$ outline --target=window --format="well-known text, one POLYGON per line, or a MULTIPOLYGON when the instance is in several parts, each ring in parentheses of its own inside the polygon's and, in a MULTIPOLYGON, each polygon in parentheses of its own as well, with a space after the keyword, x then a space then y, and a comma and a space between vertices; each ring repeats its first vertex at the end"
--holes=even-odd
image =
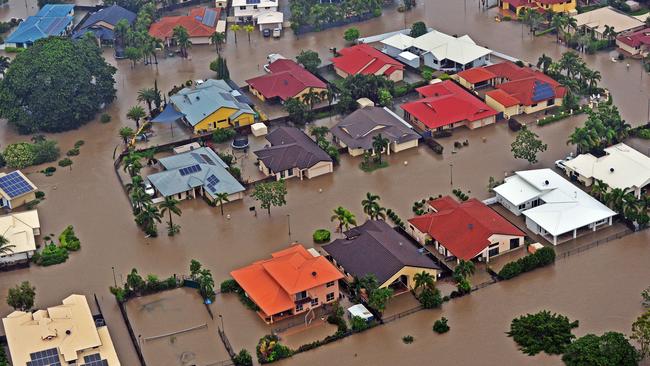
POLYGON ((326 301, 329 302, 333 301, 334 299, 334 293, 328 293, 326 296, 326 301))
POLYGON ((537 107, 537 103, 533 104, 531 106, 532 108, 537 107))
POLYGON ((296 312, 299 312, 303 310, 303 304, 300 304, 296 305, 296 312))
POLYGON ((551 106, 555 104, 555 99, 549 99, 547 102, 547 106, 551 106))
POLYGON ((301 300, 307 297, 307 295, 306 291, 303 291, 298 293, 295 295, 296 301, 301 300))
POLYGON ((246 10, 246 6, 240 6, 240 10, 246 10))
POLYGON ((518 247, 520 244, 520 239, 518 238, 512 238, 514 239, 510 239, 510 249, 514 249, 518 247))
POLYGON ((527 204, 522 204, 518 206, 518 209, 521 210, 525 209, 526 205, 527 204))
POLYGON ((328 282, 326 285, 327 288, 334 286, 335 282, 336 281, 330 281, 332 282, 328 282))
POLYGON ((313 306, 317 306, 319 303, 319 299, 317 298, 315 298, 311 300, 311 304, 312 308, 313 306))
POLYGON ((499 253, 499 248, 497 243, 495 248, 490 247, 490 248, 488 252, 488 256, 490 257, 497 256, 499 253))

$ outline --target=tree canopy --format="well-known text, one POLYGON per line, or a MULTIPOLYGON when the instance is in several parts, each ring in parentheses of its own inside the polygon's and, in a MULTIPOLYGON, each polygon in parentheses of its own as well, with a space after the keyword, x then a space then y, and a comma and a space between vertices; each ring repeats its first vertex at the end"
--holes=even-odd
POLYGON ((576 340, 567 347, 562 359, 567 366, 634 366, 638 365, 638 356, 635 349, 628 341, 623 334, 616 332, 606 332, 601 336, 597 336, 593 334, 588 334, 576 340))
POLYGON ((261 202, 261 208, 266 209, 269 215, 272 206, 280 207, 286 204, 286 196, 287 192, 286 185, 284 180, 280 180, 274 182, 260 183, 256 185, 252 194, 253 198, 261 202))
POLYGON ((511 145, 511 150, 515 159, 524 159, 533 164, 537 162, 537 153, 546 151, 547 147, 538 137, 538 135, 524 127, 519 132, 515 140, 511 145))
POLYGON ((7 304, 16 310, 27 311, 31 309, 34 305, 35 294, 35 288, 27 281, 21 282, 21 284, 9 289, 7 299, 7 304))
POLYGON ((70 39, 52 37, 37 41, 34 45, 18 55, 7 70, 5 78, 0 82, 0 116, 8 119, 10 124, 16 127, 20 133, 31 133, 39 131, 58 132, 77 128, 92 119, 102 106, 112 102, 116 95, 114 75, 117 69, 105 62, 100 50, 95 43, 84 40, 74 42, 70 39))
POLYGON ((317 52, 310 50, 301 50, 300 54, 296 58, 297 62, 305 67, 309 72, 313 73, 317 73, 318 69, 322 62, 317 52))
POLYGON ((410 36, 414 38, 416 38, 421 36, 427 33, 427 28, 424 22, 420 21, 413 23, 412 28, 411 26, 410 36))
POLYGON ((512 320, 510 331, 505 334, 513 338, 523 352, 528 355, 532 356, 542 352, 549 354, 562 354, 575 337, 572 333, 572 329, 578 327, 578 321, 571 322, 566 316, 551 313, 546 310, 533 314, 528 314, 512 320))

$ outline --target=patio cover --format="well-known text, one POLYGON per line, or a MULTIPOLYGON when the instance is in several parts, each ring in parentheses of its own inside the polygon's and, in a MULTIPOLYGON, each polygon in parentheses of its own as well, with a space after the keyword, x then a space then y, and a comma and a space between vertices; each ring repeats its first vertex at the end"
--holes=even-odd
POLYGON ((163 111, 150 122, 154 123, 162 123, 166 124, 168 123, 172 123, 184 117, 183 113, 176 111, 171 103, 170 103, 165 106, 163 111))

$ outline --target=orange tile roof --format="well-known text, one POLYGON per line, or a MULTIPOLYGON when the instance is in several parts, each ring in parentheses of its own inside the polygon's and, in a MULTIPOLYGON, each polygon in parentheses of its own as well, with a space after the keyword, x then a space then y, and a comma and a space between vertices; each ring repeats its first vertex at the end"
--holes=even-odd
POLYGON ((462 71, 456 74, 461 78, 472 84, 476 84, 482 82, 487 81, 496 77, 496 75, 485 68, 480 67, 478 68, 473 68, 462 71))
POLYGON ((293 297, 297 293, 311 289, 342 278, 344 277, 331 263, 321 256, 315 257, 300 244, 295 244, 286 249, 273 253, 271 259, 259 261, 245 267, 232 271, 231 275, 246 292, 251 299, 260 307, 265 314, 270 315, 293 309, 295 306, 293 297))
POLYGON ((500 89, 496 89, 486 93, 486 96, 489 96, 497 102, 505 107, 509 107, 514 106, 519 104, 519 100, 513 97, 504 91, 500 89))

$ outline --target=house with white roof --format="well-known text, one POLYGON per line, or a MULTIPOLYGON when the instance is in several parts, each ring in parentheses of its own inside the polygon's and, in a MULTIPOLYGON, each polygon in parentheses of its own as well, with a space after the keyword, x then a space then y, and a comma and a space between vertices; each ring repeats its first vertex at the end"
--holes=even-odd
POLYGON ((233 0, 231 5, 234 10, 234 16, 238 22, 251 22, 256 21, 261 14, 271 12, 277 12, 279 0, 233 0))
POLYGON ((381 41, 383 52, 412 67, 427 66, 436 70, 451 71, 458 71, 485 65, 489 61, 492 51, 478 45, 467 35, 456 37, 434 30, 416 38, 404 34, 396 34, 381 41))
POLYGON ((576 239, 578 230, 595 230, 599 227, 612 224, 612 218, 616 213, 561 176, 550 169, 535 169, 537 170, 518 171, 512 176, 506 178, 504 183, 494 188, 497 202, 518 216, 523 214, 526 218, 526 225, 529 230, 544 237, 557 246, 559 236, 570 235, 576 239))
POLYGON ((22 262, 27 262, 33 255, 36 250, 35 236, 40 236, 40 223, 37 209, 23 212, 0 216, 0 235, 8 240, 8 244, 10 252, 0 255, 0 265, 9 265, 22 262))
POLYGON ((650 186, 650 158, 636 150, 622 143, 603 149, 605 154, 596 156, 590 153, 580 155, 568 161, 564 162, 568 176, 581 182, 586 186, 590 186, 597 180, 606 184, 611 189, 618 188, 628 192, 633 192, 636 197, 640 198, 646 187, 650 186))
POLYGON ((606 39, 604 34, 606 26, 612 27, 616 35, 624 32, 637 30, 645 27, 645 22, 638 19, 632 16, 619 11, 610 6, 606 6, 590 11, 578 14, 573 16, 576 21, 576 30, 584 30, 593 34, 596 39, 606 39))

